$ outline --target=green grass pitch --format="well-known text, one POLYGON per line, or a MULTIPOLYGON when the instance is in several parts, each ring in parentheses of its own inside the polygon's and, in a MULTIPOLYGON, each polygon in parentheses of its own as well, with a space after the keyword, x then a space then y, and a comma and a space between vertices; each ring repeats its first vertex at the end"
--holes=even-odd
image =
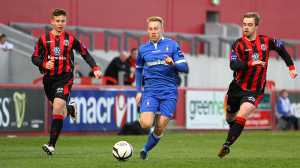
POLYGON ((139 160, 139 151, 146 139, 146 136, 128 136, 106 135, 99 135, 93 136, 89 135, 79 136, 61 136, 54 155, 50 157, 45 154, 41 149, 41 145, 47 141, 49 137, 20 137, 14 138, 0 137, 0 167, 3 168, 107 168, 130 168, 193 168, 191 167, 211 168, 295 168, 300 166, 300 132, 282 132, 260 131, 245 131, 237 142, 232 146, 230 155, 221 160, 216 156, 225 138, 227 132, 204 132, 206 133, 196 132, 191 133, 185 132, 167 132, 156 148, 152 150, 147 161, 139 160), (120 162, 114 159, 112 155, 112 145, 119 140, 125 140, 132 144, 134 149, 134 154, 128 161, 120 162))

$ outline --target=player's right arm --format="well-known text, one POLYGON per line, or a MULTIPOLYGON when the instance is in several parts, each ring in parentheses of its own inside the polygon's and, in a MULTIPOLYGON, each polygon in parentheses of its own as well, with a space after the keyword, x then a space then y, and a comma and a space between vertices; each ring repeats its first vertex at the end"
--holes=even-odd
POLYGON ((32 55, 32 63, 40 68, 44 67, 43 66, 43 61, 45 53, 45 48, 44 46, 41 38, 40 37, 36 44, 34 50, 33 54, 32 55))
POLYGON ((40 72, 43 73, 43 69, 47 69, 49 70, 53 68, 54 68, 54 60, 49 60, 46 62, 43 61, 45 56, 45 47, 43 43, 42 38, 40 37, 37 43, 36 43, 32 57, 32 63, 38 67, 39 67, 40 72))
POLYGON ((136 99, 136 103, 139 104, 140 102, 140 101, 142 94, 142 85, 143 75, 143 71, 144 61, 140 51, 139 49, 137 58, 136 63, 136 73, 135 71, 136 79, 136 88, 137 92, 136 99))
POLYGON ((236 41, 232 46, 230 56, 230 68, 234 71, 236 71, 244 69, 248 66, 247 65, 246 63, 242 61, 241 56, 241 49, 239 47, 239 41, 236 41))

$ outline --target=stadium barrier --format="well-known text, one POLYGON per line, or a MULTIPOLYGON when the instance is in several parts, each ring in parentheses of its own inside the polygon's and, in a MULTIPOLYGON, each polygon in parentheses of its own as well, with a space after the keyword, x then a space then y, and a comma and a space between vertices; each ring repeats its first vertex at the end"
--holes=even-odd
MULTIPOLYGON (((186 89, 185 103, 186 123, 186 129, 191 130, 224 130, 229 128, 227 123, 225 119, 225 113, 224 100, 226 93, 226 89, 186 89)), ((273 97, 274 93, 271 89, 270 91, 266 92, 255 113, 250 116, 247 120, 245 127, 247 129, 273 129, 273 121, 274 113, 273 115, 274 107, 273 109, 275 99, 273 97)))
POLYGON ((138 120, 138 111, 137 105, 135 100, 136 90, 128 88, 124 89, 112 88, 97 89, 83 88, 75 88, 72 92, 71 99, 73 99, 77 102, 78 115, 77 119, 75 123, 68 119, 65 120, 63 130, 66 132, 83 132, 90 131, 94 132, 101 131, 106 132, 119 131, 123 127, 125 123, 129 123, 138 120))
POLYGON ((0 85, 0 133, 8 133, 6 134, 13 133, 44 133, 47 128, 46 115, 45 111, 46 111, 45 99, 42 95, 43 95, 43 90, 39 87, 35 88, 31 86, 11 85, 0 85))
MULTIPOLYGON (((78 116, 75 124, 68 118, 65 119, 63 131, 69 133, 98 132, 115 132, 120 130, 125 123, 137 121, 139 117, 139 110, 135 100, 136 91, 132 87, 112 86, 86 86, 75 85, 70 99, 75 99, 77 103, 78 116)), ((39 134, 44 134, 48 133, 49 125, 52 111, 45 97, 41 86, 32 85, 0 84, 0 135, 39 134)), ((224 118, 224 109, 223 102, 226 91, 223 89, 202 89, 180 88, 178 94, 179 96, 177 106, 177 110, 174 117, 174 125, 170 125, 170 129, 205 130, 223 130, 228 128, 227 124, 224 118)), ((276 129, 274 117, 274 109, 277 92, 273 91, 266 93, 256 113, 250 117, 246 124, 246 129, 276 129)), ((293 108, 293 113, 300 119, 300 91, 290 90, 290 97, 293 108)))

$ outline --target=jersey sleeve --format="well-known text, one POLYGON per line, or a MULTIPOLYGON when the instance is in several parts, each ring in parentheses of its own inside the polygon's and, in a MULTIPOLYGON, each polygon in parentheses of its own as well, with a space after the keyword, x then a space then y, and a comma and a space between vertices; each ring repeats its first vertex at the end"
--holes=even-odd
POLYGON ((188 73, 189 67, 188 69, 188 65, 183 53, 182 52, 180 46, 175 42, 173 50, 173 60, 175 64, 176 69, 180 72, 188 73))
POLYGON ((138 92, 141 92, 142 88, 142 82, 143 78, 142 76, 144 64, 144 60, 141 54, 141 53, 140 49, 139 49, 136 61, 136 75, 135 73, 136 77, 136 88, 138 92))
POLYGON ((243 69, 247 67, 247 62, 246 64, 243 60, 242 62, 241 51, 241 49, 239 47, 239 41, 237 41, 232 45, 230 55, 229 57, 230 61, 230 68, 234 71, 242 70, 243 69))
POLYGON ((101 69, 97 66, 97 65, 95 61, 91 55, 90 54, 86 46, 78 40, 79 39, 74 38, 73 49, 75 49, 82 57, 89 65, 93 70, 93 71, 101 69))
POLYGON ((289 70, 294 70, 295 68, 293 61, 290 55, 287 51, 284 45, 284 42, 281 40, 277 39, 269 38, 269 46, 270 50, 275 50, 279 55, 285 62, 286 64, 289 68, 289 70))

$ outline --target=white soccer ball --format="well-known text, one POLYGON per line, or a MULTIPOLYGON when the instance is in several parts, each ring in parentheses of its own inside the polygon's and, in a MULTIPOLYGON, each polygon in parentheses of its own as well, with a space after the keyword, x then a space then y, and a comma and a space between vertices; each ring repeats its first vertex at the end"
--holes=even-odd
POLYGON ((133 152, 133 148, 131 144, 130 144, 126 141, 120 141, 114 144, 112 152, 114 157, 118 160, 121 161, 125 161, 127 160, 132 156, 133 152))

